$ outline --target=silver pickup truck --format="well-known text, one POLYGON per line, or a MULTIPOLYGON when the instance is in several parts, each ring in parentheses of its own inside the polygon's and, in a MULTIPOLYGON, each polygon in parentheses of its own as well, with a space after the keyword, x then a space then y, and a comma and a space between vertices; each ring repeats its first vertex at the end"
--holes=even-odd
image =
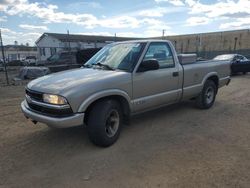
POLYGON ((213 105, 218 89, 223 86, 229 84, 230 80, 230 63, 227 61, 205 61, 197 62, 189 55, 181 55, 177 56, 176 52, 171 42, 163 40, 139 40, 135 41, 113 43, 106 46, 90 59, 82 68, 66 71, 45 76, 32 81, 26 86, 26 99, 21 103, 21 108, 25 116, 30 119, 35 123, 40 122, 47 124, 48 126, 62 128, 83 125, 85 125, 90 139, 95 145, 106 147, 111 145, 118 139, 121 129, 122 122, 127 121, 131 115, 143 112, 185 100, 194 99, 197 106, 202 109, 208 109, 213 105))

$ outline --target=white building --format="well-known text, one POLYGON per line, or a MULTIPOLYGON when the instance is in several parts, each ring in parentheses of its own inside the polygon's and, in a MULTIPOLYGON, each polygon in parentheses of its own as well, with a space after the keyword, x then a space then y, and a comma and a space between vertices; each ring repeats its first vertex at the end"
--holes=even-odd
POLYGON ((111 42, 117 41, 134 40, 135 38, 118 37, 108 36, 104 36, 82 35, 65 34, 51 33, 44 33, 36 42, 38 53, 38 59, 41 60, 45 60, 52 55, 57 52, 70 49, 73 50, 91 48, 100 48, 111 42))
MULTIPOLYGON (((4 52, 5 58, 7 61, 20 60, 24 59, 28 56, 33 56, 37 57, 38 55, 37 49, 36 47, 32 47, 21 45, 7 45, 5 46, 4 47, 4 52)), ((0 59, 2 59, 2 52, 0 52, 0 59)), ((1 46, 0 49, 1 51, 1 46)))

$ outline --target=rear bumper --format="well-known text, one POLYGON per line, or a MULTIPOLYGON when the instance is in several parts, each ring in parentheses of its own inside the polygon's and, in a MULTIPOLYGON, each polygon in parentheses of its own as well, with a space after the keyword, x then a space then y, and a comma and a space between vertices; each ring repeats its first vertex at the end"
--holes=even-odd
POLYGON ((77 113, 67 117, 51 117, 36 113, 30 110, 27 104, 26 100, 24 100, 21 104, 21 109, 25 116, 26 117, 31 120, 34 121, 40 122, 46 124, 51 127, 60 128, 66 128, 71 127, 78 126, 83 124, 84 116, 86 114, 82 113, 77 113))

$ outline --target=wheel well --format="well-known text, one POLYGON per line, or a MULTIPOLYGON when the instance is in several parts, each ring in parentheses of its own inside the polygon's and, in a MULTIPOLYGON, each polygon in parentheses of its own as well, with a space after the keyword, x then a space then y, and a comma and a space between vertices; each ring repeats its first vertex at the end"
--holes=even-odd
POLYGON ((104 100, 108 100, 108 99, 112 100, 116 100, 120 105, 122 109, 123 114, 126 119, 129 118, 130 114, 130 107, 128 102, 127 99, 122 96, 118 95, 110 95, 112 96, 103 97, 96 100, 89 105, 86 110, 85 113, 84 123, 87 123, 88 119, 88 115, 93 107, 96 103, 101 101, 104 100))
POLYGON ((211 76, 206 80, 210 80, 214 82, 217 88, 218 91, 219 81, 218 76, 213 75, 215 76, 211 76))

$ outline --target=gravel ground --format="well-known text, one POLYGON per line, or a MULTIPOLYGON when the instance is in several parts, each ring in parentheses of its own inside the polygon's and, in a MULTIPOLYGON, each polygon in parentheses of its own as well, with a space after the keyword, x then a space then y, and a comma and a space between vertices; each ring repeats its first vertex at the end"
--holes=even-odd
POLYGON ((84 187, 129 187, 186 187, 249 187, 250 181, 250 75, 233 77, 231 84, 221 89, 218 94, 215 105, 210 110, 199 110, 193 107, 193 102, 186 102, 164 108, 134 117, 129 126, 124 126, 121 136, 116 144, 106 149, 96 147, 89 142, 84 127, 79 127, 67 129, 52 129, 42 124, 34 125, 24 118, 20 110, 20 103, 24 96, 24 86, 0 86, 0 187, 84 187))

